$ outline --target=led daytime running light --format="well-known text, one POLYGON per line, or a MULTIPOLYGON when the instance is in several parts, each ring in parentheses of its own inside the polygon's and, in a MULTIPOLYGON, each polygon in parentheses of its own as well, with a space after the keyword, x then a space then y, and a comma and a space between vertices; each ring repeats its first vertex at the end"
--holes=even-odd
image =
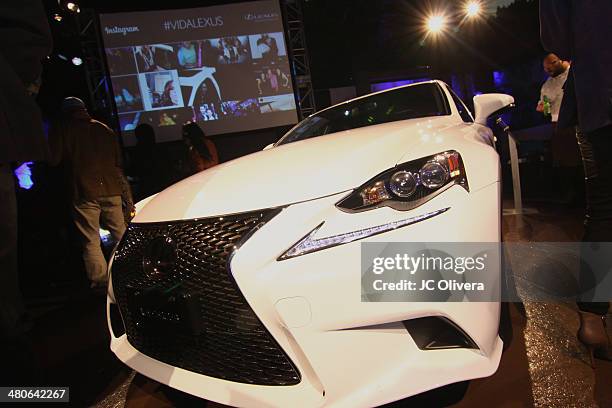
POLYGON ((390 231, 413 224, 433 217, 445 212, 451 208, 450 207, 426 213, 402 220, 388 223, 355 231, 322 238, 313 238, 324 223, 320 224, 307 235, 295 244, 282 255, 278 259, 279 261, 288 259, 336 246, 345 244, 366 238, 375 235, 390 231))

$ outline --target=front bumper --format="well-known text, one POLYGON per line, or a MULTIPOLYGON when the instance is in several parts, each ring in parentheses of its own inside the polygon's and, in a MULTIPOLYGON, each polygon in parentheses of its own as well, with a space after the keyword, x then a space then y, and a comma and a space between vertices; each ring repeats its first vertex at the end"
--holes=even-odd
POLYGON ((288 386, 268 386, 245 384, 202 375, 163 363, 144 355, 131 345, 125 335, 116 338, 111 329, 111 348, 120 360, 137 371, 158 381, 194 395, 224 404, 239 406, 375 406, 400 399, 451 383, 491 375, 498 368, 503 342, 498 338, 499 303, 362 303, 360 295, 360 241, 280 262, 277 257, 307 232, 324 221, 320 234, 326 236, 399 220, 437 209, 451 207, 446 213, 410 226, 369 238, 367 242, 498 242, 500 238, 499 184, 495 183, 469 194, 457 186, 418 208, 404 213, 385 208, 358 214, 342 213, 333 206, 344 194, 289 206, 258 230, 235 254, 231 261, 231 272, 246 301, 301 373, 301 382, 288 386), (401 321, 425 316, 444 316, 459 326, 478 345, 478 349, 419 350, 401 321))

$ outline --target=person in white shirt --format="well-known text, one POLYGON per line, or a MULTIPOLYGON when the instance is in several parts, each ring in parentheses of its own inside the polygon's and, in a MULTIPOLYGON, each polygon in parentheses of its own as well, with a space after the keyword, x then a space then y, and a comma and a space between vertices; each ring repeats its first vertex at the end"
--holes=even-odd
POLYGON ((556 54, 548 53, 543 61, 543 69, 550 76, 542 86, 537 110, 550 120, 552 124, 552 131, 550 149, 550 155, 554 171, 555 189, 560 195, 556 200, 568 204, 578 204, 583 194, 582 190, 583 180, 580 164, 580 156, 574 128, 558 128, 557 123, 564 94, 564 86, 570 72, 570 62, 561 60, 556 54))
POLYGON ((569 61, 562 61, 557 55, 550 53, 543 59, 543 65, 545 72, 550 76, 541 88, 540 99, 536 109, 538 112, 542 112, 545 116, 549 116, 554 124, 558 121, 559 112, 563 96, 563 88, 568 76, 570 65, 569 61))

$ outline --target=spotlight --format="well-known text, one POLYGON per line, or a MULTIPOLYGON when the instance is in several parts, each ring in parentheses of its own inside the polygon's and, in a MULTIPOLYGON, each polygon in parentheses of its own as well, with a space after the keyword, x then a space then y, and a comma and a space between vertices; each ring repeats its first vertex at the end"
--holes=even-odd
POLYGON ((78 66, 82 65, 83 61, 81 58, 77 57, 73 57, 72 60, 71 59, 73 65, 78 66))
POLYGON ((69 11, 73 13, 80 13, 80 9, 77 3, 73 1, 58 0, 58 4, 62 7, 69 11))
POLYGON ((465 12, 467 16, 467 17, 472 18, 478 17, 480 15, 481 9, 481 5, 479 1, 471 1, 466 4, 465 8, 465 12))
POLYGON ((57 22, 61 22, 63 18, 64 17, 60 14, 56 13, 53 15, 53 19, 57 22))
POLYGON ((429 33, 433 34, 437 34, 443 32, 446 27, 446 20, 445 16, 441 15, 433 15, 428 18, 427 23, 427 29, 429 33))
POLYGON ((72 12, 77 13, 81 12, 80 11, 80 9, 78 5, 77 4, 72 2, 68 2, 66 5, 67 9, 72 12))

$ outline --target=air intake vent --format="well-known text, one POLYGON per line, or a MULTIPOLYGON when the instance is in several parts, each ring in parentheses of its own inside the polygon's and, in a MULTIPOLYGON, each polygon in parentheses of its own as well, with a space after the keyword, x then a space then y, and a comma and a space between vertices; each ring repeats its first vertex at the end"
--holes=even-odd
POLYGON ((444 317, 436 316, 413 319, 402 322, 417 345, 422 350, 434 350, 454 348, 478 349, 478 347, 472 339, 460 328, 448 319, 444 317))

